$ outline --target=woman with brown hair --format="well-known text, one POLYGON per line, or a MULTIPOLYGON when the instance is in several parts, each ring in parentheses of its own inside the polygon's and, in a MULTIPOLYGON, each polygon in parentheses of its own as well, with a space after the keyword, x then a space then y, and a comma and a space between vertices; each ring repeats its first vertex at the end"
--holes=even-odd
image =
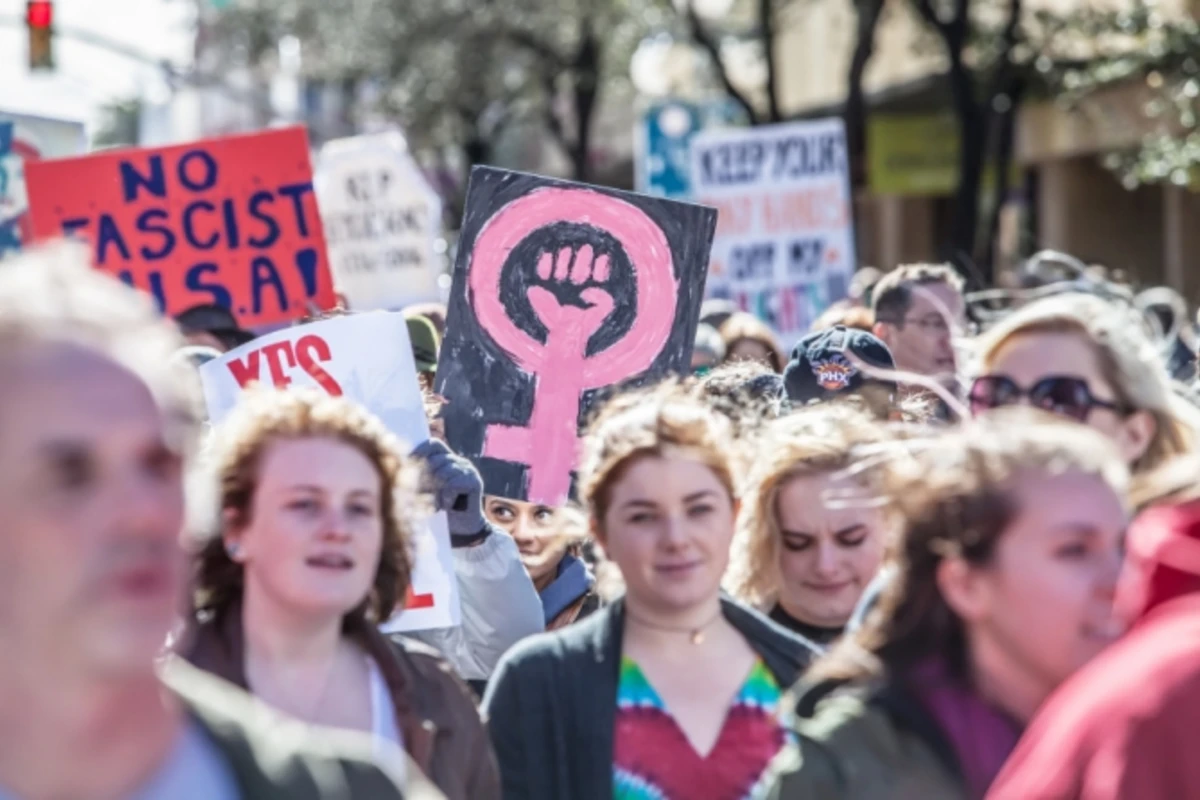
POLYGON ((378 741, 400 744, 448 798, 492 798, 500 796, 494 757, 469 692, 437 656, 419 645, 389 641, 376 627, 388 618, 409 589, 417 472, 379 420, 349 400, 308 391, 250 393, 216 433, 214 459, 220 485, 221 531, 197 555, 193 612, 182 650, 186 660, 247 690, 268 704, 308 723, 366 731, 378 741))
POLYGON ((543 607, 545 630, 556 630, 582 620, 600 608, 601 600, 595 589, 597 580, 582 556, 582 546, 588 537, 586 518, 572 506, 553 507, 489 495, 485 497, 484 510, 490 522, 513 537, 518 548, 522 562, 537 591, 543 607))
POLYGON ((861 629, 812 666, 798 692, 799 754, 771 796, 787 800, 899 797, 933 800, 982 797, 1038 706, 1064 680, 1122 632, 1113 614, 1113 598, 1120 561, 1120 540, 1129 518, 1123 500, 1128 473, 1112 445, 1085 427, 1063 424, 1036 412, 1001 412, 928 442, 906 442, 903 451, 882 459, 878 451, 856 469, 873 479, 877 496, 885 498, 902 526, 897 576, 861 629))
POLYGON ((725 361, 756 361, 766 364, 775 374, 782 373, 786 360, 774 334, 769 327, 753 315, 745 312, 737 312, 728 318, 721 326, 720 333, 725 345, 725 361))
POLYGON ((500 764, 505 797, 511 800, 610 800, 614 797, 744 798, 768 783, 772 761, 789 740, 778 706, 781 691, 796 679, 815 650, 757 613, 722 596, 719 582, 728 562, 738 500, 728 423, 700 402, 671 387, 620 396, 596 418, 586 438, 580 485, 594 534, 624 578, 625 595, 577 625, 523 642, 505 656, 485 695, 485 714, 500 764))
POLYGON ((845 472, 853 465, 857 447, 885 442, 890 438, 888 430, 865 413, 845 404, 826 404, 805 409, 768 425, 761 434, 747 482, 749 489, 741 509, 727 584, 735 596, 767 612, 775 622, 824 647, 841 636, 862 594, 879 569, 894 533, 887 513, 865 501, 862 481, 845 472))

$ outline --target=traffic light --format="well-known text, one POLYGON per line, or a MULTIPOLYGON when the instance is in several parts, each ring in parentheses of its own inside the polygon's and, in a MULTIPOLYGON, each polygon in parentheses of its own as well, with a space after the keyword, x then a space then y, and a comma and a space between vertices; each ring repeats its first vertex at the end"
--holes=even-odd
POLYGON ((29 68, 34 71, 54 69, 53 48, 53 0, 28 0, 26 20, 28 30, 29 68))

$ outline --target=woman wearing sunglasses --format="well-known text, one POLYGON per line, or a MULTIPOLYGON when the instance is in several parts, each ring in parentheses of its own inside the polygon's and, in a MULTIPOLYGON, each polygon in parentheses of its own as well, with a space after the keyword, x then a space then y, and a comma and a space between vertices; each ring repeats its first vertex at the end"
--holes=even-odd
POLYGON ((1144 474, 1172 457, 1194 449, 1200 414, 1173 391, 1162 359, 1140 326, 1137 317, 1095 296, 1074 294, 1051 297, 1023 307, 984 334, 979 341, 979 372, 968 397, 974 414, 1013 404, 1027 404, 1088 424, 1113 440, 1136 474, 1144 474))

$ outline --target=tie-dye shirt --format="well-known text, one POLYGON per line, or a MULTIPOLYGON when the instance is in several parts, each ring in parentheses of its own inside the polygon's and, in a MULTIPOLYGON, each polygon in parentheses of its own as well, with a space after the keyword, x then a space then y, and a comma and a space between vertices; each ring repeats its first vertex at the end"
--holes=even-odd
POLYGON ((735 697, 712 751, 703 758, 697 753, 635 661, 623 655, 618 688, 614 748, 614 800, 749 800, 766 795, 771 775, 767 769, 776 755, 789 743, 790 729, 778 712, 781 689, 760 659, 735 697))

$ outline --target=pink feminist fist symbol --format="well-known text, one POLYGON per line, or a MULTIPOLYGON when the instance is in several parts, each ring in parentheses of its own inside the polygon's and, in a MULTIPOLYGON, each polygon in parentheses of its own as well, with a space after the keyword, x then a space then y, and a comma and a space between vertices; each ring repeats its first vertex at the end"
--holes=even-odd
MULTIPOLYGON (((648 369, 669 337, 675 317, 677 289, 670 246, 663 231, 642 211, 628 202, 587 189, 541 188, 506 205, 487 222, 475 241, 468 278, 474 312, 481 326, 521 369, 535 376, 535 394, 528 426, 493 424, 486 429, 482 455, 528 465, 527 494, 529 501, 555 505, 566 501, 579 452, 577 422, 583 392, 605 386, 648 369), (586 345, 616 307, 610 291, 595 284, 581 290, 580 297, 589 307, 563 306, 545 286, 530 286, 526 296, 547 332, 545 344, 518 328, 503 307, 500 291, 501 271, 512 250, 528 235, 542 227, 564 222, 594 227, 614 236, 630 260, 636 281, 636 315, 628 332, 613 345, 589 357, 586 345)), ((567 248, 540 254, 537 274, 544 282, 605 284, 610 276, 609 258, 584 245, 577 251, 567 248)))

